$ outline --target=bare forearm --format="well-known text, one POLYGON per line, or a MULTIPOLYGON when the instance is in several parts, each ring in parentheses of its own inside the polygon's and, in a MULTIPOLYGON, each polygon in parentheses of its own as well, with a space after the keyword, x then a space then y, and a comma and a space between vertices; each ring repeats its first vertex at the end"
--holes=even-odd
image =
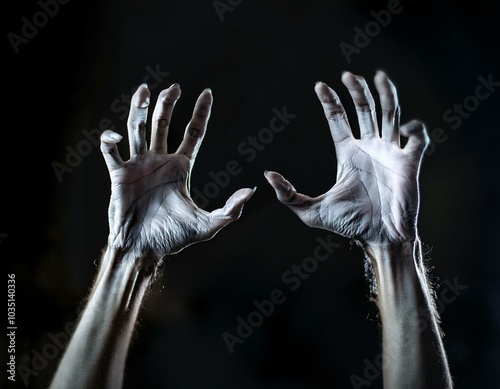
POLYGON ((414 242, 396 245, 365 246, 365 251, 369 258, 373 267, 377 284, 377 295, 376 300, 380 313, 382 322, 383 378, 385 388, 452 388, 452 383, 448 368, 448 364, 441 337, 433 299, 421 256, 421 243, 417 240, 414 242))
POLYGON ((147 290, 154 276, 156 264, 147 265, 151 258, 135 258, 130 254, 108 249, 104 253, 96 282, 75 331, 62 359, 49 389, 69 388, 121 388, 127 352, 140 307, 147 290))

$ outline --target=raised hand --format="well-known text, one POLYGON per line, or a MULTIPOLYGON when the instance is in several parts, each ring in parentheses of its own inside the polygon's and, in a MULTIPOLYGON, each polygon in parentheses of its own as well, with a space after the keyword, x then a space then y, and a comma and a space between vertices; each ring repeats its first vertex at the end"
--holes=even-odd
POLYGON ((342 82, 347 88, 354 102, 357 113, 360 137, 355 139, 347 118, 346 112, 336 92, 324 83, 318 82, 314 88, 323 107, 335 146, 337 158, 337 177, 335 185, 326 193, 314 198, 298 193, 290 183, 276 172, 265 172, 266 178, 275 190, 279 200, 297 214, 301 220, 309 226, 328 230, 349 238, 368 244, 401 243, 415 239, 419 200, 418 176, 423 153, 428 143, 428 136, 422 123, 414 121, 400 127, 400 110, 395 86, 384 72, 377 72, 374 81, 380 98, 381 114, 381 131, 379 131, 374 99, 365 80, 359 76, 346 72, 342 74, 342 82), (408 138, 407 144, 401 147, 400 134, 408 138))
POLYGON ((193 243, 210 239, 223 227, 239 218, 244 204, 255 191, 249 188, 240 189, 231 196, 223 208, 208 212, 198 207, 191 198, 189 192, 191 171, 206 131, 213 99, 211 91, 206 88, 200 95, 195 105, 192 117, 186 128, 183 140, 175 153, 167 153, 167 137, 174 107, 181 94, 179 85, 175 84, 160 93, 152 117, 151 139, 149 150, 146 143, 146 126, 150 95, 147 85, 143 84, 138 89, 132 99, 128 123, 128 133, 130 148, 130 159, 124 162, 118 152, 117 143, 123 138, 118 134, 107 129, 101 136, 101 147, 111 178, 111 197, 109 207, 109 244, 115 249, 130 249, 138 253, 150 253, 161 256, 178 252, 193 243))

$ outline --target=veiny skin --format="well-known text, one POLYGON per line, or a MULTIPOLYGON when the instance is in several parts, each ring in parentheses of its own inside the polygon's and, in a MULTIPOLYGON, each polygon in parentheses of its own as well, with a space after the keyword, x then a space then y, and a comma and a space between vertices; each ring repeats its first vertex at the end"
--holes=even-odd
MULTIPOLYGON (((328 230, 357 241, 362 247, 375 276, 375 301, 379 309, 382 325, 383 378, 385 388, 396 389, 439 389, 453 387, 452 381, 438 323, 439 319, 423 261, 421 243, 416 229, 419 206, 419 188, 418 179, 422 158, 429 141, 424 125, 416 120, 400 127, 400 110, 395 86, 384 72, 377 72, 374 81, 380 100, 382 129, 378 128, 375 102, 364 78, 345 71, 341 80, 349 91, 357 111, 360 139, 354 137, 344 109, 336 92, 323 82, 316 83, 315 91, 324 109, 335 145, 338 169, 336 182, 328 192, 315 198, 299 193, 283 176, 275 172, 266 172, 265 176, 275 190, 278 200, 290 208, 308 226, 328 230), (400 135, 409 138, 402 148, 400 135)), ((352 387, 363 387, 371 382, 362 382, 363 377, 351 378, 352 387)))
MULTIPOLYGON (((377 288, 376 302, 382 322, 383 373, 384 387, 393 389, 416 388, 452 388, 452 383, 438 325, 438 320, 422 257, 417 228, 419 201, 418 178, 422 156, 429 141, 424 126, 415 120, 400 128, 396 89, 385 73, 380 72, 374 77, 382 111, 382 129, 378 129, 374 100, 364 79, 346 71, 341 78, 351 95, 357 110, 361 139, 354 138, 343 107, 336 93, 324 83, 318 83, 315 88, 329 124, 337 155, 338 171, 336 183, 328 192, 314 199, 299 193, 277 172, 266 172, 266 178, 275 190, 278 200, 289 207, 309 226, 328 230, 360 242, 374 270, 377 288), (409 139, 403 148, 400 144, 400 134, 409 139), (424 320, 426 327, 418 326, 424 320)), ((111 178, 108 244, 103 253, 98 274, 84 310, 49 389, 121 388, 127 354, 139 310, 164 256, 173 254, 194 243, 210 239, 225 226, 239 218, 245 203, 255 191, 249 188, 240 189, 231 196, 223 208, 208 212, 198 208, 189 195, 190 174, 199 148, 205 134, 212 104, 211 90, 203 91, 196 102, 191 121, 187 125, 183 141, 175 153, 167 153, 167 137, 173 109, 181 93, 179 85, 175 84, 160 93, 152 116, 151 139, 149 149, 145 138, 150 94, 146 86, 142 84, 133 96, 128 124, 130 157, 126 162, 121 158, 116 145, 123 137, 109 130, 101 135, 101 147, 111 178)))
POLYGON ((210 239, 223 227, 240 217, 244 203, 252 196, 255 190, 248 188, 241 189, 231 196, 223 208, 208 212, 198 207, 190 197, 189 190, 191 173, 197 153, 205 135, 213 99, 211 91, 207 89, 200 95, 195 105, 193 116, 186 128, 184 139, 175 153, 167 154, 167 137, 173 109, 181 94, 180 86, 175 84, 160 93, 153 115, 150 148, 146 148, 145 130, 149 100, 149 91, 145 85, 141 86, 133 97, 131 110, 128 122, 130 145, 130 160, 123 162, 115 145, 122 137, 111 131, 105 131, 102 136, 101 149, 109 169, 111 181, 111 198, 109 207, 110 245, 117 249, 133 249, 136 253, 152 252, 160 256, 173 254, 194 243, 210 239))

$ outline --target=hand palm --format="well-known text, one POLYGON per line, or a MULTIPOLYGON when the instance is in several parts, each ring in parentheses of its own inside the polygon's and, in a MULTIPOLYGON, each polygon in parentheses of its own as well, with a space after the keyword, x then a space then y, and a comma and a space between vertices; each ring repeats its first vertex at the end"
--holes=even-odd
POLYGON ((202 234, 208 232, 210 223, 208 215, 196 206, 189 196, 187 189, 187 174, 189 163, 186 157, 157 154, 151 154, 141 157, 139 163, 133 162, 111 172, 112 190, 109 215, 110 223, 113 227, 114 233, 122 239, 124 246, 128 246, 132 243, 124 240, 140 242, 140 251, 151 250, 158 252, 176 252, 183 246, 191 243, 202 234))
POLYGON ((423 126, 416 122, 412 122, 400 128, 398 115, 399 111, 395 89, 383 73, 377 76, 376 84, 381 96, 382 112, 382 137, 379 135, 373 107, 374 102, 363 79, 347 73, 343 80, 351 93, 357 108, 361 135, 360 139, 354 138, 345 116, 345 111, 334 91, 321 83, 317 85, 316 90, 328 118, 337 154, 337 179, 335 185, 323 195, 313 198, 296 192, 292 185, 276 172, 267 173, 266 177, 274 188, 280 201, 287 205, 309 226, 329 230, 346 237, 368 243, 400 242, 412 239, 415 235, 419 203, 418 176, 422 153, 426 145, 426 136, 423 126), (402 149, 399 144, 399 132, 410 137, 406 146, 402 149))
POLYGON ((417 181, 418 167, 412 159, 407 158, 398 146, 382 142, 374 142, 362 140, 352 140, 350 144, 342 145, 345 150, 339 151, 339 158, 345 151, 346 157, 339 160, 338 165, 337 182, 326 194, 319 208, 318 223, 317 228, 322 226, 343 236, 364 241, 381 241, 385 239, 396 240, 400 238, 407 239, 411 234, 411 228, 417 214, 418 206, 418 192, 417 181), (346 222, 354 218, 356 223, 346 222))
POLYGON ((133 98, 129 120, 129 131, 131 158, 124 163, 121 159, 115 144, 122 138, 118 134, 107 131, 103 133, 101 147, 109 169, 112 185, 109 209, 110 244, 118 248, 132 248, 141 253, 150 252, 160 255, 176 253, 193 243, 209 239, 215 235, 222 227, 239 218, 243 206, 253 193, 252 189, 241 189, 232 196, 223 208, 210 212, 200 209, 189 196, 190 177, 195 158, 206 130, 212 99, 210 91, 206 91, 199 97, 191 120, 186 129, 184 139, 175 154, 167 154, 166 138, 173 108, 181 90, 175 84, 160 95, 153 117, 152 140, 150 150, 145 150, 144 129, 149 101, 149 91, 144 87, 139 88, 133 98))

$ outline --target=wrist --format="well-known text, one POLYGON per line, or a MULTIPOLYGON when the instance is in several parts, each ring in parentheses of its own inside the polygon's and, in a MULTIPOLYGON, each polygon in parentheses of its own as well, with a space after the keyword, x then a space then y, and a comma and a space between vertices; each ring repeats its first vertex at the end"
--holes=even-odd
POLYGON ((155 277, 162 262, 161 257, 152 253, 139 253, 135 250, 131 249, 122 249, 113 247, 108 244, 104 250, 101 263, 100 272, 108 276, 108 278, 113 279, 115 275, 120 278, 124 277, 133 279, 139 282, 147 282, 155 277))
POLYGON ((381 293, 397 293, 407 288, 412 289, 414 285, 420 283, 419 280, 421 271, 420 262, 420 242, 418 238, 414 240, 403 242, 365 243, 361 243, 366 259, 367 278, 371 280, 372 296, 376 302, 381 293), (367 277, 371 271, 371 276, 367 277))
POLYGON ((418 257, 420 250, 420 244, 421 246, 420 239, 416 238, 410 241, 400 242, 372 243, 362 243, 361 245, 365 253, 373 265, 378 264, 384 265, 396 264, 403 262, 405 258, 410 258, 412 259, 418 257))

